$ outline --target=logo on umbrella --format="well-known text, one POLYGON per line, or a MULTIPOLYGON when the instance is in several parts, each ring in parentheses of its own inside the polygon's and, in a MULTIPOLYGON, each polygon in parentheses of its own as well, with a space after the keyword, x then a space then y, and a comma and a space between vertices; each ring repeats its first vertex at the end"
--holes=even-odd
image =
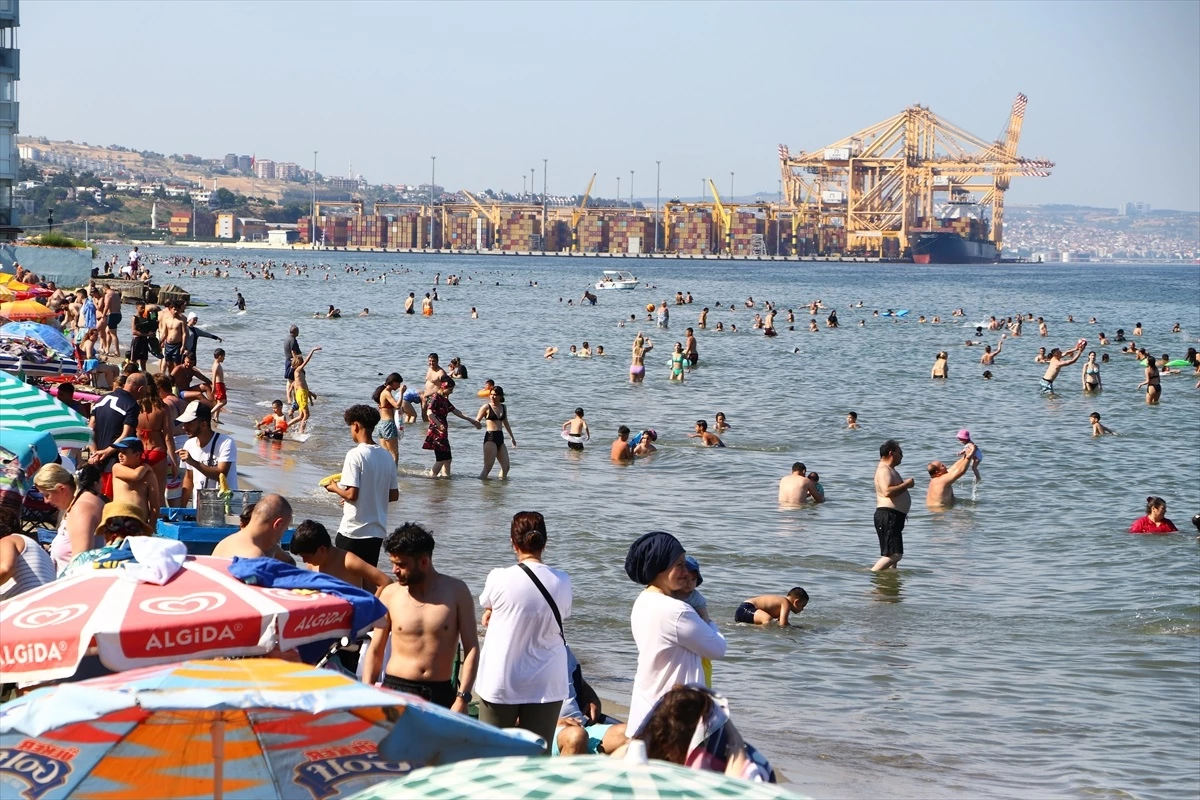
POLYGON ((28 629, 35 629, 45 626, 59 625, 75 619, 81 616, 89 610, 89 606, 85 604, 70 604, 59 607, 37 607, 25 610, 14 617, 11 623, 17 627, 28 629))
POLYGON ((305 787, 312 793, 314 800, 322 800, 337 793, 337 785, 341 782, 370 775, 393 776, 411 771, 410 764, 385 761, 378 755, 376 742, 357 740, 345 745, 303 752, 303 756, 307 761, 295 766, 295 782, 305 787))
POLYGON ((174 597, 151 598, 143 601, 138 605, 140 609, 148 613, 164 615, 191 615, 214 610, 225 604, 227 598, 223 595, 215 592, 198 592, 182 596, 174 597))
POLYGON ((20 795, 27 800, 37 800, 50 791, 65 785, 74 769, 70 763, 80 752, 77 748, 61 747, 29 739, 25 739, 12 748, 0 749, 0 776, 12 777, 28 786, 20 795))

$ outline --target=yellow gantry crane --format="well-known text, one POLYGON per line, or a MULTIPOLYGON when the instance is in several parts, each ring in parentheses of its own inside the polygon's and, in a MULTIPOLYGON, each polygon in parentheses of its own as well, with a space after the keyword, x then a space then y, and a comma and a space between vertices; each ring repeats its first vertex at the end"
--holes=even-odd
POLYGON ((492 227, 491 232, 493 247, 495 246, 495 238, 500 229, 501 223, 501 209, 499 204, 493 204, 490 210, 486 209, 474 196, 464 189, 462 192, 472 204, 478 212, 480 216, 489 221, 492 227))
POLYGON ((717 237, 725 252, 732 254, 732 212, 722 202, 715 184, 710 178, 708 182, 714 201, 714 221, 718 224, 717 237))
POLYGON ((933 114, 928 108, 915 105, 890 118, 814 152, 792 155, 785 145, 780 145, 779 154, 787 208, 792 212, 793 244, 799 227, 812 227, 823 247, 825 235, 840 228, 845 232, 848 251, 884 250, 884 239, 898 239, 901 247, 910 247, 920 231, 932 228, 939 204, 971 200, 977 192, 982 198, 974 205, 990 206, 993 240, 998 252, 1002 247, 1004 195, 1013 176, 1047 177, 1054 164, 1046 159, 1021 157, 1016 154, 1027 98, 1018 94, 1003 139, 990 143, 933 114))
POLYGON ((586 189, 583 197, 578 207, 572 209, 571 216, 571 252, 579 252, 579 225, 586 208, 596 177, 596 173, 593 173, 586 189))

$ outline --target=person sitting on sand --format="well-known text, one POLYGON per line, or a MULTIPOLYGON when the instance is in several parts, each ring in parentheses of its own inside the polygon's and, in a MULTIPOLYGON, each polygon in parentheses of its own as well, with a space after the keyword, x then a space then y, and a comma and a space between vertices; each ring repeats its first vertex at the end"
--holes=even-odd
POLYGON ((743 602, 735 611, 734 620, 738 623, 760 625, 768 625, 775 620, 782 626, 788 626, 790 614, 802 612, 809 601, 808 593, 801 587, 794 587, 785 595, 760 595, 743 602))

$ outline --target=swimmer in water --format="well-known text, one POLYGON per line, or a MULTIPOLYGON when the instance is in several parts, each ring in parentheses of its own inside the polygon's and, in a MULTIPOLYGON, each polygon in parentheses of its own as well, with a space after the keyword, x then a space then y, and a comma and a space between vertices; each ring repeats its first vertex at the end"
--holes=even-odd
POLYGON ((1102 385, 1099 367, 1097 363, 1095 351, 1091 351, 1088 356, 1086 363, 1082 371, 1082 378, 1083 390, 1086 392, 1097 392, 1102 389, 1102 385))
POLYGON ((933 366, 931 370, 931 379, 944 379, 948 378, 948 353, 945 351, 940 351, 937 355, 933 366))
POLYGON ((642 383, 645 373, 644 358, 646 353, 653 349, 653 343, 639 331, 632 344, 632 358, 629 372, 630 374, 629 383, 642 383))
POLYGON ((646 456, 658 451, 653 443, 658 438, 655 430, 651 429, 646 429, 637 435, 632 443, 632 451, 634 456, 646 456))
POLYGON ((778 489, 778 501, 781 505, 790 506, 798 506, 807 500, 816 503, 824 502, 824 494, 813 479, 808 475, 805 465, 801 462, 794 462, 791 469, 791 473, 780 479, 778 489))
POLYGON ((549 359, 553 359, 555 355, 558 351, 558 347, 550 346, 545 349, 544 358, 549 359))
POLYGON ((1072 349, 1064 353, 1058 348, 1054 348, 1048 355, 1048 365, 1040 384, 1040 389, 1043 394, 1052 395, 1054 391, 1053 383, 1062 369, 1075 363, 1081 356, 1087 340, 1081 340, 1072 349))
POLYGON ((1089 416, 1092 429, 1092 436, 1096 437, 1104 435, 1117 435, 1115 431, 1101 424, 1101 415, 1096 412, 1092 412, 1089 416))
POLYGON ((789 615, 802 613, 809 601, 809 596, 802 587, 794 587, 785 595, 762 595, 751 598, 739 605, 734 614, 734 622, 743 624, 768 625, 776 621, 781 626, 789 626, 789 615))
POLYGON ((578 451, 584 451, 583 441, 590 439, 590 431, 584 418, 584 410, 581 406, 574 410, 574 416, 562 424, 562 430, 567 436, 576 438, 566 440, 569 450, 578 451))
POLYGON ((670 381, 684 381, 685 361, 685 356, 683 352, 683 347, 681 342, 676 342, 673 351, 670 364, 671 368, 670 377, 670 381))
POLYGON ((731 429, 731 425, 728 424, 725 413, 723 412, 717 412, 715 416, 714 428, 718 434, 731 429))
POLYGON ((1005 339, 1005 335, 1003 333, 994 352, 990 345, 985 345, 985 350, 980 360, 980 364, 989 365, 994 364, 995 357, 999 355, 1002 350, 1005 339))
POLYGON ((615 462, 620 463, 629 462, 633 460, 633 450, 629 442, 630 429, 626 426, 621 425, 618 430, 618 438, 612 443, 610 451, 610 459, 615 462))
POLYGON ((707 447, 716 447, 721 448, 725 447, 723 441, 715 434, 708 431, 707 421, 703 420, 697 420, 695 424, 695 432, 687 434, 689 438, 696 438, 700 439, 702 444, 707 447))
POLYGON ((856 412, 850 411, 847 415, 846 421, 847 429, 859 429, 858 416, 856 412))
POLYGON ((1146 364, 1145 369, 1145 380, 1138 384, 1137 388, 1146 387, 1146 403, 1155 405, 1159 404, 1161 396, 1161 387, 1159 370, 1156 365, 1156 359, 1152 356, 1146 355, 1145 360, 1146 364))

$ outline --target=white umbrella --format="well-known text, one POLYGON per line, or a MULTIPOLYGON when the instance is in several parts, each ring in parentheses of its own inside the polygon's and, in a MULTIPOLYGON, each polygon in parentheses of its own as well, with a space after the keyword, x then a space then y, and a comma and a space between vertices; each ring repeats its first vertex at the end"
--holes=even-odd
POLYGON ((0 371, 0 428, 24 428, 50 433, 59 448, 83 448, 91 442, 91 432, 86 419, 50 395, 33 386, 24 383, 8 373, 0 371))

